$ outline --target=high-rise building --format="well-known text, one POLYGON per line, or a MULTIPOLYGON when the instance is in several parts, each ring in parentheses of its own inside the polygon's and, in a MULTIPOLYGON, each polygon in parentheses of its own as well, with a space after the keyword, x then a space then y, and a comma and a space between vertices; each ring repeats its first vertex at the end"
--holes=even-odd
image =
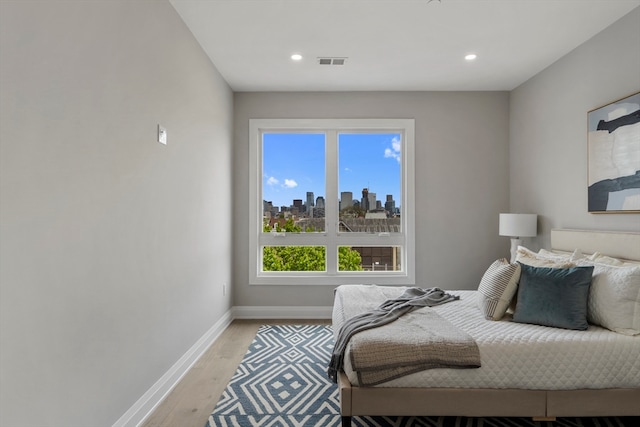
POLYGON ((307 192, 306 195, 306 204, 308 210, 314 206, 314 193, 312 192, 307 192))
POLYGON ((369 195, 368 188, 363 188, 362 192, 361 207, 363 210, 368 211, 369 209, 369 200, 368 193, 369 195))
POLYGON ((351 192, 341 192, 340 201, 340 210, 353 206, 353 193, 351 192))
POLYGON ((324 218, 325 216, 325 200, 323 196, 318 196, 316 199, 315 206, 313 209, 313 218, 324 218))
POLYGON ((393 199, 393 195, 386 195, 385 209, 388 213, 392 215, 396 213, 395 205, 395 201, 393 199))
POLYGON ((373 193, 369 192, 368 195, 368 209, 366 210, 371 211, 377 209, 377 206, 376 193, 373 193))
POLYGON ((278 212, 278 208, 273 206, 271 201, 264 201, 263 199, 263 216, 270 218, 273 217, 277 216, 278 212))

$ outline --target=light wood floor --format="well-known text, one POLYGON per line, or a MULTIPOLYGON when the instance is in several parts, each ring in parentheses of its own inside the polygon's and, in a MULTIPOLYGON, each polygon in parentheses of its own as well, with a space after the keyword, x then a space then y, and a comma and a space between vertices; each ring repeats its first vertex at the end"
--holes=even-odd
POLYGON ((267 324, 330 324, 330 320, 271 320, 234 320, 231 324, 220 336, 194 365, 173 390, 141 426, 145 427, 160 426, 204 427, 210 414, 213 410, 222 393, 250 345, 260 325, 267 324))

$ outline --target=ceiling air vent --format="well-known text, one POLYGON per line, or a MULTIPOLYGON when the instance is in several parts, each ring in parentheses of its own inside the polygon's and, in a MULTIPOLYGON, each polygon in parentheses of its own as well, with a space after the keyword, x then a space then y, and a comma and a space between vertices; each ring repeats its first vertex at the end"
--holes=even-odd
POLYGON ((344 65, 347 59, 348 58, 342 57, 319 57, 318 60, 319 65, 344 65))

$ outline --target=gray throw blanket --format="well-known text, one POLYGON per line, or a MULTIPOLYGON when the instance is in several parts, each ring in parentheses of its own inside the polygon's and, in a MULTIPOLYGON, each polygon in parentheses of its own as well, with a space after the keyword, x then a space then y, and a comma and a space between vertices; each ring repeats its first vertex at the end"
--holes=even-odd
POLYGON ((425 289, 413 287, 408 289, 396 299, 388 299, 377 308, 371 311, 360 314, 348 319, 342 326, 338 332, 331 359, 328 369, 328 377, 337 384, 338 373, 343 368, 345 351, 348 343, 352 336, 359 332, 389 324, 405 314, 422 307, 434 306, 458 299, 460 297, 449 294, 438 288, 431 288, 425 289))

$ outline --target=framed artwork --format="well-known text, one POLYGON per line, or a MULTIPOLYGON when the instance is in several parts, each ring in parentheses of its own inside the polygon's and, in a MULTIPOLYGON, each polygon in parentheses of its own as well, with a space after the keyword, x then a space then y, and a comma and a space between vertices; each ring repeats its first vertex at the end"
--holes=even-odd
POLYGON ((593 213, 640 213, 640 92, 634 94, 588 112, 588 212, 593 213))

